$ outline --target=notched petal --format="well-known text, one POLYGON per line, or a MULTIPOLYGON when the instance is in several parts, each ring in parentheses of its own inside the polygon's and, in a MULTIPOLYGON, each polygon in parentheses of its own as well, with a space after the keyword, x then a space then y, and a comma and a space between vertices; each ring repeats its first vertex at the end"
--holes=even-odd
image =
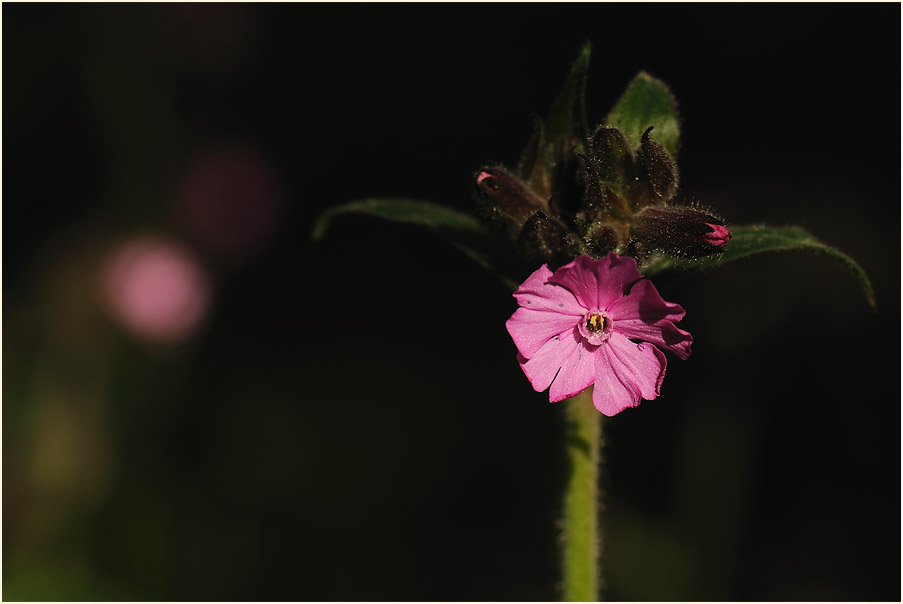
POLYGON ((585 311, 578 303, 573 294, 567 289, 549 281, 553 274, 546 264, 529 276, 513 295, 521 307, 537 310, 543 310, 578 316, 582 315, 585 311))
POLYGON ((572 335, 573 329, 555 336, 547 341, 531 358, 527 358, 522 353, 519 358, 521 367, 533 387, 537 392, 541 392, 549 388, 561 368, 563 363, 573 352, 578 343, 572 335))
MULTIPOLYGON (((667 363, 665 356, 654 345, 647 343, 634 343, 616 332, 600 350, 602 354, 597 357, 597 375, 595 388, 600 390, 597 408, 601 405, 600 411, 608 415, 639 404, 640 398, 651 400, 659 395, 667 363)), ((596 394, 594 390, 594 403, 596 394)))
POLYGON ((572 337, 578 344, 561 363, 561 368, 551 386, 550 393, 550 402, 559 402, 578 394, 590 386, 595 381, 595 353, 599 347, 587 345, 580 334, 575 330, 568 335, 564 335, 560 337, 572 337))
POLYGON ((520 353, 529 359, 548 341, 559 334, 576 326, 578 318, 573 316, 554 312, 539 311, 521 307, 506 321, 506 327, 520 353))

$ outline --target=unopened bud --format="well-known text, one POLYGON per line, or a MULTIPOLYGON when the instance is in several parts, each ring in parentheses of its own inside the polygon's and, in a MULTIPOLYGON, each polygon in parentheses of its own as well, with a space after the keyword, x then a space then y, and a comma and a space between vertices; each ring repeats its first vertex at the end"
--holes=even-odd
POLYGON ((637 213, 634 217, 632 229, 634 238, 649 249, 654 249, 676 257, 696 258, 723 251, 732 236, 723 220, 707 211, 696 208, 675 206, 650 206, 637 213))
POLYGON ((560 138, 552 148, 553 164, 551 173, 552 177, 552 191, 549 203, 551 214, 559 217, 571 216, 578 211, 583 202, 583 191, 581 186, 579 172, 581 168, 581 162, 578 156, 578 142, 574 137, 567 135, 560 138))
POLYGON ((591 166, 591 160, 584 155, 579 153, 576 155, 577 163, 577 177, 578 185, 583 193, 583 208, 600 209, 604 207, 604 199, 602 191, 601 184, 595 171, 591 166))
POLYGON ((633 178, 634 166, 634 158, 627 141, 623 134, 618 129, 610 127, 600 127, 596 132, 591 143, 591 151, 597 173, 600 180, 621 185, 628 183, 633 178))
POLYGON ((535 211, 548 208, 547 203, 536 195, 518 178, 500 168, 487 168, 480 171, 476 177, 476 183, 481 197, 490 208, 521 226, 535 211))
POLYGON ((548 216, 541 210, 533 214, 526 222, 517 240, 518 247, 525 256, 560 263, 579 254, 580 244, 576 236, 567 229, 559 220, 548 216))
POLYGON ((540 160, 545 141, 544 136, 544 127, 542 119, 533 114, 534 130, 526 146, 522 152, 517 166, 516 173, 522 176, 526 183, 535 188, 537 184, 543 183, 547 186, 535 190, 543 197, 549 197, 547 169, 540 160))
POLYGON ((599 257, 617 249, 620 243, 620 239, 617 228, 613 225, 609 224, 601 224, 597 223, 588 228, 585 237, 586 242, 589 248, 599 257))
POLYGON ((649 183, 656 201, 663 202, 671 198, 677 190, 678 180, 678 173, 667 150, 661 144, 650 138, 649 133, 654 129, 650 126, 642 136, 639 158, 641 166, 643 179, 649 183))

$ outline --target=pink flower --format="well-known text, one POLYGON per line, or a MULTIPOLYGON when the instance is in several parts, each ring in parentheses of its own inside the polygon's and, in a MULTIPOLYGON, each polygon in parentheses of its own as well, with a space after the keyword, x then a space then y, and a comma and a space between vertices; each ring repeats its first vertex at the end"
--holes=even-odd
POLYGON ((637 406, 641 398, 651 400, 659 395, 666 367, 666 358, 659 348, 672 352, 683 360, 689 357, 692 335, 674 325, 686 314, 681 306, 663 300, 652 283, 641 276, 633 258, 610 254, 599 261, 583 255, 553 273, 545 264, 532 274, 514 293, 520 307, 505 324, 518 350, 518 361, 535 390, 541 392, 550 387, 550 402, 557 402, 576 395, 592 385, 594 407, 606 416, 612 416, 629 407, 637 406))
POLYGON ((137 338, 155 344, 177 344, 188 338, 202 321, 210 303, 210 287, 205 273, 188 250, 162 239, 149 236, 133 239, 111 254, 103 269, 102 284, 106 306, 113 317, 137 338))

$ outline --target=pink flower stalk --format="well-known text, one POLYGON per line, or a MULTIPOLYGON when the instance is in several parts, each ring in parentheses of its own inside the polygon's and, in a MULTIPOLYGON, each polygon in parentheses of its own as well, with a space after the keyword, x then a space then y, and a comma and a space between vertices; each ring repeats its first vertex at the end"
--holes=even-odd
POLYGON ((599 261, 583 255, 553 273, 546 264, 539 268, 514 293, 520 307, 505 324, 517 348, 520 365, 535 390, 541 392, 550 387, 550 402, 557 402, 576 395, 592 385, 594 407, 606 416, 612 416, 629 407, 636 407, 642 398, 650 401, 659 395, 666 367, 666 358, 659 348, 672 352, 683 360, 689 357, 692 335, 674 325, 686 314, 681 306, 663 300, 652 283, 642 277, 633 258, 610 254, 599 261))

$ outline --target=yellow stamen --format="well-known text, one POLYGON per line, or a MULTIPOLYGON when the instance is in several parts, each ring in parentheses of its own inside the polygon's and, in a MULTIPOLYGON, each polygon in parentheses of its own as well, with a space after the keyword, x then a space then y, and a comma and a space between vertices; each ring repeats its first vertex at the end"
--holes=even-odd
POLYGON ((601 333, 604 328, 604 317, 599 314, 593 314, 588 318, 586 326, 588 330, 594 333, 601 333))

